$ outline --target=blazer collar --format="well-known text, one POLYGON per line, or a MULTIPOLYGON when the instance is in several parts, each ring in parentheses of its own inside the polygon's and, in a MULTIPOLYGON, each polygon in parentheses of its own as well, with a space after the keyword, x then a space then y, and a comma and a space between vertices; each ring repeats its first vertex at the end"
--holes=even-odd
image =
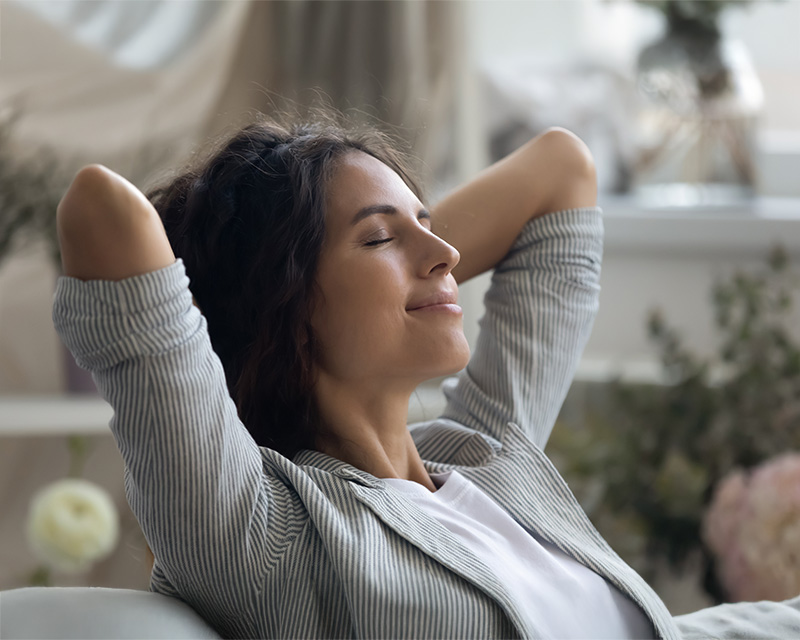
MULTIPOLYGON (((423 459, 423 464, 429 473, 439 473, 465 466, 474 466, 485 463, 500 448, 500 444, 493 440, 489 441, 483 434, 446 420, 436 420, 416 431, 414 438, 423 459), (431 448, 430 443, 435 443, 441 430, 446 430, 451 441, 448 449, 455 452, 448 460, 428 460, 424 459, 431 448)), ((297 466, 310 466, 367 487, 376 487, 383 486, 381 479, 348 463, 317 450, 303 449, 294 454, 292 461, 297 466)))
POLYGON ((302 449, 296 453, 292 460, 293 463, 299 466, 310 466, 364 486, 374 488, 384 485, 379 478, 348 463, 316 450, 302 449))

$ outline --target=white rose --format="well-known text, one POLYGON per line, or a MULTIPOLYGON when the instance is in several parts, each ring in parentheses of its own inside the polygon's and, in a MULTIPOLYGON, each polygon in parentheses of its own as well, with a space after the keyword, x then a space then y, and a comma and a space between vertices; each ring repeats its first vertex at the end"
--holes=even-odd
POLYGON ((28 522, 28 539, 31 549, 41 561, 56 569, 69 572, 79 572, 85 570, 94 562, 108 555, 116 546, 119 533, 119 522, 116 508, 108 493, 96 484, 80 479, 65 479, 49 485, 38 492, 32 499, 28 522))

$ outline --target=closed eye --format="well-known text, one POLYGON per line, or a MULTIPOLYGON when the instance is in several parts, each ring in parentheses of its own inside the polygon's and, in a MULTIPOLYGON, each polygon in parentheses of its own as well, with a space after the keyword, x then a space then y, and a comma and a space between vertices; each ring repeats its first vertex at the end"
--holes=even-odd
MULTIPOLYGON (((429 212, 425 209, 421 209, 418 213, 417 219, 422 225, 425 228, 429 231, 431 231, 431 217, 429 212), (427 221, 427 226, 421 223, 427 221)), ((387 243, 393 240, 392 236, 387 238, 365 242, 364 245, 370 247, 387 243)), ((374 209, 382 209, 378 213, 394 214, 398 211, 395 208, 390 206, 385 210, 383 210, 383 206, 379 207, 374 207, 374 209)))
POLYGON ((376 246, 390 241, 394 238, 389 237, 391 238, 387 238, 368 242, 364 243, 365 246, 376 246))

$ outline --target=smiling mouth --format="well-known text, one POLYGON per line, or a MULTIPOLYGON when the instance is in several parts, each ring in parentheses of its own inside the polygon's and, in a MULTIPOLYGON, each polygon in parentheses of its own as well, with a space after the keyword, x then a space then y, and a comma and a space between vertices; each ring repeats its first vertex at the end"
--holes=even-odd
POLYGON ((453 303, 439 303, 435 304, 427 305, 407 310, 410 312, 441 312, 461 315, 463 312, 462 308, 458 305, 453 303))

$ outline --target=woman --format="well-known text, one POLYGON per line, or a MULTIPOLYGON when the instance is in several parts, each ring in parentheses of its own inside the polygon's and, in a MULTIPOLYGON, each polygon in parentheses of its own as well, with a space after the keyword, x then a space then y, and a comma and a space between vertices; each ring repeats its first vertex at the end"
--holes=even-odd
POLYGON ((54 317, 60 335, 115 409, 112 429, 125 462, 127 495, 155 557, 150 588, 185 600, 227 637, 679 637, 682 633, 659 598, 600 538, 542 451, 590 331, 598 303, 602 229, 592 158, 580 139, 560 128, 543 133, 428 210, 401 154, 378 132, 355 133, 329 123, 281 126, 263 120, 241 131, 204 161, 147 198, 123 178, 96 164, 79 172, 57 210, 64 271, 55 296, 54 317), (456 300, 457 284, 494 267, 476 352, 470 360, 456 300), (407 428, 408 397, 419 382, 464 370, 446 389, 448 405, 441 418, 407 428))

